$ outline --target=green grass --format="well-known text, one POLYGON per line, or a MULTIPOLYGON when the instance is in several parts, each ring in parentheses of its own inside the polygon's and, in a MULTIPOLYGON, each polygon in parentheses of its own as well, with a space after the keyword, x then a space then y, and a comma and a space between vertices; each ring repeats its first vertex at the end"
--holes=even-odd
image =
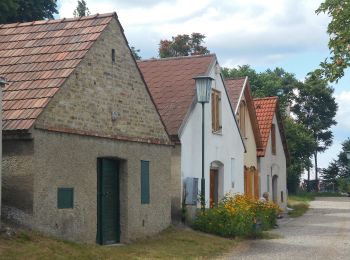
POLYGON ((289 212, 289 216, 292 217, 297 217, 301 216, 308 210, 309 206, 309 202, 315 199, 315 197, 337 197, 342 196, 341 194, 337 193, 326 192, 322 192, 316 193, 318 192, 313 192, 307 193, 309 192, 302 192, 304 193, 299 193, 296 195, 292 195, 288 196, 288 207, 294 209, 293 211, 289 212))
POLYGON ((227 239, 194 231, 189 229, 184 229, 170 228, 165 231, 151 238, 141 240, 129 245, 111 246, 102 246, 86 244, 81 244, 50 238, 31 231, 20 231, 16 237, 10 239, 0 238, 0 255, 2 260, 7 259, 24 259, 28 260, 33 259, 131 259, 154 259, 158 258, 167 259, 187 259, 210 258, 221 255, 229 251, 237 244, 237 240, 227 239))

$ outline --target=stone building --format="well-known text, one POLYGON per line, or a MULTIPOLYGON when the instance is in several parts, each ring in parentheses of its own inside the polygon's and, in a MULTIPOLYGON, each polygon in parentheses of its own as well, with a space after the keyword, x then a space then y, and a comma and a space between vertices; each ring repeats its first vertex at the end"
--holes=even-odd
POLYGON ((6 77, 9 83, 4 89, 3 116, 3 200, 5 216, 40 231, 70 240, 107 244, 129 241, 159 232, 170 224, 170 166, 172 144, 131 52, 116 13, 69 19, 52 20, 0 25, 0 74, 6 77))
POLYGON ((259 174, 257 153, 262 147, 261 137, 252 95, 248 77, 242 77, 244 78, 229 79, 225 79, 225 84, 227 88, 230 100, 235 112, 242 136, 245 142, 246 152, 244 155, 244 191, 247 196, 259 199, 260 195, 260 178, 259 174))
POLYGON ((200 183, 202 171, 202 134, 202 109, 201 104, 197 102, 196 92, 195 77, 206 76, 213 78, 210 102, 204 105, 204 137, 205 148, 204 158, 205 198, 207 207, 212 207, 220 201, 227 192, 244 193, 243 163, 245 148, 233 110, 228 97, 217 58, 215 54, 146 60, 137 62, 150 89, 151 94, 154 99, 159 112, 172 139, 175 144, 172 155, 172 175, 171 179, 172 209, 173 220, 178 220, 183 205, 192 210, 199 206, 198 197, 200 190, 200 183))

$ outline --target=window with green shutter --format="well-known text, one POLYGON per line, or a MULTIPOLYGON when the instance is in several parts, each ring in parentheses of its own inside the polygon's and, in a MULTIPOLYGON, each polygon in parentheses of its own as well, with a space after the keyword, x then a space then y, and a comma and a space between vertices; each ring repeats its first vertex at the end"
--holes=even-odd
POLYGON ((150 202, 150 192, 149 173, 149 161, 141 161, 141 204, 149 204, 150 202))
POLYGON ((73 199, 74 189, 72 188, 58 188, 57 193, 57 207, 60 209, 73 208, 73 199))

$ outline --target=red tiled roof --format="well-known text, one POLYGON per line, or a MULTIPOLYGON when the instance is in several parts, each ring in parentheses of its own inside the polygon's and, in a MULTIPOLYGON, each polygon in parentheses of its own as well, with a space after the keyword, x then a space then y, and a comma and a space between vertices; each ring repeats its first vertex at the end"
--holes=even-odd
POLYGON ((258 156, 264 156, 270 133, 274 115, 277 110, 277 102, 278 98, 276 97, 266 97, 268 98, 264 98, 254 99, 254 104, 260 131, 262 143, 262 149, 258 149, 258 156))
POLYGON ((205 55, 159 59, 154 59, 142 61, 138 61, 138 65, 148 86, 157 108, 164 122, 168 132, 172 136, 177 136, 180 127, 192 102, 195 95, 195 84, 194 77, 207 74, 211 64, 217 59, 213 53, 209 55, 205 55))
POLYGON ((236 110, 238 103, 242 90, 243 86, 244 88, 245 77, 241 77, 243 78, 227 79, 225 79, 225 84, 229 97, 231 104, 235 111, 237 111, 236 110))
POLYGON ((116 14, 106 14, 75 18, 55 20, 47 20, 23 23, 5 24, 0 25, 0 75, 6 78, 9 84, 3 88, 3 130, 26 130, 30 128, 42 111, 82 59, 92 45, 116 14))

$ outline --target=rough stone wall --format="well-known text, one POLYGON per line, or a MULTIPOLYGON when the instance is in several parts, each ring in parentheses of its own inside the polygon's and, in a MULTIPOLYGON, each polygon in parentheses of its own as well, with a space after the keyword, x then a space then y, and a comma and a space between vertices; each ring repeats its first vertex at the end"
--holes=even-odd
POLYGON ((2 182, 2 200, 4 205, 10 205, 26 213, 33 213, 33 168, 34 140, 3 140, 3 147, 2 170, 3 175, 2 182))
POLYGON ((113 19, 91 48, 77 68, 71 75, 40 116, 36 123, 35 127, 46 129, 50 128, 79 130, 105 136, 120 136, 132 138, 158 139, 169 143, 169 139, 143 82, 140 74, 128 48, 117 21, 113 19), (112 121, 112 111, 119 115, 116 121, 112 121), (112 48, 116 54, 115 63, 112 62, 112 48))
MULTIPOLYGON (((34 139, 23 146, 25 153, 21 153, 21 146, 16 146, 14 140, 8 141, 11 148, 4 155, 4 200, 10 205, 33 217, 24 224, 51 234, 67 239, 94 243, 96 239, 97 223, 97 157, 112 157, 121 159, 121 241, 125 242, 141 237, 159 232, 170 224, 171 200, 170 196, 171 146, 149 144, 153 142, 170 143, 169 138, 145 86, 116 20, 113 20, 88 52, 83 60, 54 97, 37 120, 32 134, 34 139), (140 184, 140 176, 141 160, 150 160, 150 204, 141 205, 140 184), (57 209, 57 187, 74 187, 74 209, 57 209), (115 64, 111 57, 112 49, 116 52, 115 64), (112 121, 112 112, 118 113, 117 120, 112 121), (141 140, 145 143, 116 140, 141 140), (103 138, 95 136, 113 137, 114 139, 103 138), (29 199, 26 203, 20 202, 24 199, 29 199)), ((23 220, 19 215, 16 219, 23 220)))
POLYGON ((171 213, 173 222, 177 222, 181 221, 181 208, 182 186, 181 179, 182 181, 181 172, 181 145, 177 145, 172 149, 171 166, 171 213))
MULTIPOLYGON (((120 159, 120 199, 121 229, 121 242, 126 242, 156 233, 169 226, 171 222, 170 174, 171 146, 158 145, 112 140, 104 138, 83 136, 78 135, 52 132, 43 130, 37 130, 33 132, 34 138, 34 154, 30 155, 35 166, 26 169, 29 176, 34 176, 33 210, 31 221, 24 222, 22 216, 17 216, 18 220, 33 228, 49 234, 70 240, 95 243, 97 231, 97 157, 108 157, 120 159), (141 167, 141 160, 150 160, 150 204, 141 205, 140 181, 141 167), (57 209, 57 187, 74 187, 74 209, 57 209)), ((10 161, 7 156, 4 161, 8 166, 12 173, 20 172, 17 168, 18 161, 10 161)), ((8 180, 12 182, 16 181, 16 177, 10 175, 8 180)), ((21 165, 25 165, 24 159, 21 165)))

